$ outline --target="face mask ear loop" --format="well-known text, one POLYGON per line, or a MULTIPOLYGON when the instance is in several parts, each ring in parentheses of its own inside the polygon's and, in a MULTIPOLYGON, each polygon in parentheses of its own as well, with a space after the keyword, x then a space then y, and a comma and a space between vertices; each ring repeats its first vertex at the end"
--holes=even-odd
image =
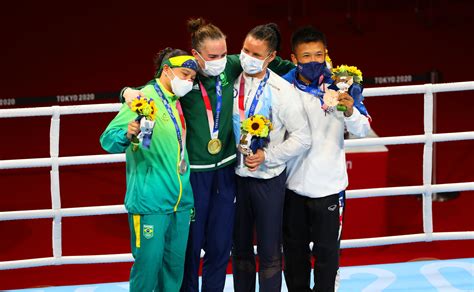
POLYGON ((195 50, 198 55, 204 63, 204 67, 206 68, 207 61, 206 61, 200 53, 196 50, 195 50))
MULTIPOLYGON (((171 79, 169 75, 168 76, 168 72, 167 74, 163 69, 163 73, 167 76, 170 81, 170 82, 174 79, 171 79)), ((176 76, 173 71, 170 67, 168 67, 174 76, 175 79, 176 77, 176 76)))
POLYGON ((263 59, 262 70, 263 70, 264 65, 266 61, 271 55, 273 52, 270 52, 264 60, 263 59))
POLYGON ((270 57, 273 52, 274 51, 270 52, 264 60, 264 62, 270 57))
POLYGON ((170 68, 170 70, 172 73, 174 77, 173 79, 174 81, 174 78, 178 78, 177 77, 173 70, 170 68))

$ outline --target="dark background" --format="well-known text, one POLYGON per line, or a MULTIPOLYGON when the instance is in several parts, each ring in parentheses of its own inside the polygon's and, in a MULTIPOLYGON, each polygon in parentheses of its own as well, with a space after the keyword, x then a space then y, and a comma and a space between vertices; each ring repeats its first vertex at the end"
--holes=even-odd
POLYGON ((330 55, 336 64, 348 63, 359 66, 366 76, 390 75, 425 72, 434 69, 441 71, 446 82, 471 80, 473 60, 472 37, 474 4, 468 0, 448 0, 350 1, 269 0, 237 1, 4 1, 1 5, 1 29, 2 41, 1 52, 2 84, 1 97, 37 96, 86 92, 114 91, 126 84, 142 84, 153 75, 152 59, 155 53, 167 46, 177 47, 189 50, 191 41, 184 22, 190 17, 202 16, 221 28, 228 37, 228 53, 239 53, 244 36, 255 25, 274 21, 280 26, 283 38, 281 56, 289 58, 289 39, 292 31, 300 25, 312 24, 327 34, 330 55))
MULTIPOLYGON (((256 25, 274 21, 280 26, 283 41, 280 56, 289 58, 291 32, 301 25, 312 24, 327 34, 330 57, 335 65, 346 64, 358 66, 366 77, 405 75, 437 71, 441 82, 474 81, 473 34, 474 25, 472 15, 474 0, 323 1, 244 0, 236 1, 3 1, 0 5, 0 99, 37 97, 38 103, 30 106, 43 106, 41 97, 85 93, 118 92, 124 85, 143 85, 154 75, 153 57, 161 49, 168 46, 190 50, 190 39, 185 23, 188 18, 202 16, 222 29, 227 36, 228 53, 239 53, 245 34, 256 25)), ((124 175, 123 164, 61 167, 61 194, 63 208, 123 203, 124 175)), ((63 218, 63 255, 70 255, 129 252, 126 216, 95 216, 96 222, 83 218, 63 218), (97 228, 110 241, 106 242, 88 229, 97 228)), ((105 281, 126 281, 130 263, 89 266, 70 266, 0 271, 0 289, 59 284, 90 283, 105 281)), ((372 128, 382 137, 423 133, 423 95, 403 96, 367 97, 365 103, 373 119, 372 128)), ((33 169, 0 171, 0 211, 47 209, 51 207, 48 168, 33 169)), ((473 241, 453 241, 397 246, 348 250, 343 252, 342 265, 348 265, 406 261, 424 257, 438 258, 473 257, 473 241)), ((49 117, 0 119, 0 160, 49 156, 49 117)), ((51 221, 45 219, 0 222, 0 261, 51 256, 51 221)), ((98 138, 114 114, 66 116, 61 118, 60 156, 103 154, 98 138)), ((386 198, 383 203, 388 210, 383 218, 374 218, 365 210, 359 214, 373 221, 383 220, 388 226, 385 234, 358 234, 356 221, 345 233, 364 237, 417 233, 422 232, 421 201, 412 196, 386 198)), ((438 183, 465 182, 474 181, 474 141, 438 143, 436 173, 438 183)), ((474 131, 473 91, 437 94, 437 132, 474 131)), ((387 186, 422 185, 422 165, 423 145, 388 146, 387 186)), ((461 231, 474 230, 474 220, 471 214, 474 205, 473 192, 462 192, 458 198, 444 203, 434 203, 434 231, 461 231)), ((364 183, 369 187, 375 187, 369 175, 364 183)), ((116 96, 96 102, 117 102, 116 96)), ((367 83, 366 87, 382 86, 367 83)), ((350 188, 359 183, 351 182, 350 188)))

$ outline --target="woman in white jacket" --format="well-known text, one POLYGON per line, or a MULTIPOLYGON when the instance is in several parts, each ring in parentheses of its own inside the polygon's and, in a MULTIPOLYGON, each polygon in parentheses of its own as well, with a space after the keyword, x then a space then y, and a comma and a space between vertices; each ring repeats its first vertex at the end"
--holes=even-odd
POLYGON ((287 160, 299 156, 310 147, 310 133, 302 104, 298 101, 296 90, 282 78, 266 67, 275 58, 279 45, 279 33, 275 24, 259 25, 251 30, 245 39, 240 57, 242 67, 244 71, 234 83, 234 111, 233 116, 236 138, 239 142, 241 120, 259 113, 272 121, 273 129, 269 134, 270 140, 268 144, 245 158, 245 166, 237 169, 236 219, 234 227, 233 256, 234 291, 255 291, 256 281, 256 266, 253 245, 254 225, 256 230, 259 261, 259 291, 280 291, 282 280, 282 255, 281 251, 282 221, 286 176, 285 169, 287 160))

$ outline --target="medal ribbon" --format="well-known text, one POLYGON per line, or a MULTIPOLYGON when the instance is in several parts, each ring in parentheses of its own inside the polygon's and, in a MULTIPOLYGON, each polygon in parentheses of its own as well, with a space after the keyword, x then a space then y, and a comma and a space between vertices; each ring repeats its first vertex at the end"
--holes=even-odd
POLYGON ((241 122, 247 117, 254 115, 257 106, 260 98, 267 83, 270 75, 268 70, 267 69, 265 76, 261 82, 260 83, 258 88, 252 101, 252 103, 248 111, 248 115, 245 114, 244 97, 245 99, 245 80, 243 74, 240 81, 239 96, 239 108, 240 120, 241 122))
POLYGON ((222 83, 218 75, 216 78, 216 95, 217 99, 216 104, 216 113, 214 118, 213 114, 212 109, 208 93, 200 80, 199 83, 202 95, 203 100, 205 104, 208 120, 211 139, 217 139, 219 131, 220 116, 222 105, 222 83))
POLYGON ((181 161, 185 160, 184 159, 184 149, 185 145, 184 145, 180 129, 177 120, 172 111, 171 105, 170 105, 168 100, 165 98, 164 94, 157 83, 155 83, 154 88, 157 93, 160 97, 175 127, 176 133, 180 148, 180 153, 181 161))
POLYGON ((184 116, 184 115, 180 101, 178 100, 176 103, 176 107, 178 111, 180 118, 183 131, 182 132, 182 138, 184 142, 183 144, 185 145, 186 143, 186 122, 184 116))
MULTIPOLYGON (((295 77, 294 84, 295 86, 302 91, 309 93, 319 99, 321 103, 321 107, 324 109, 325 103, 324 105, 323 97, 326 90, 326 86, 324 84, 324 89, 320 89, 322 88, 320 86, 316 87, 316 88, 310 85, 306 85, 301 82, 296 78, 295 77)), ((318 85, 319 84, 321 84, 324 79, 324 75, 321 75, 319 79, 318 85)))

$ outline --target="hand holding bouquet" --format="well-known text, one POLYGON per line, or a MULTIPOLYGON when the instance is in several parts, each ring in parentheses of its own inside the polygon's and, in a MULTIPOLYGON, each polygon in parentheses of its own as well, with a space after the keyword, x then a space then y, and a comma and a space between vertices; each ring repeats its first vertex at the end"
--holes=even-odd
MULTIPOLYGON (((363 80, 362 76, 362 72, 355 66, 341 65, 331 70, 332 72, 332 79, 335 80, 335 84, 339 89, 339 93, 343 93, 348 92, 351 86, 355 83, 361 85, 362 80, 363 80)), ((347 109, 344 105, 338 105, 336 102, 338 111, 346 111, 347 109)), ((328 104, 332 103, 329 100, 328 104)))
POLYGON ((138 117, 134 120, 140 123, 140 133, 136 136, 132 136, 132 151, 136 152, 141 141, 144 149, 149 149, 153 132, 154 124, 155 117, 157 110, 155 103, 153 99, 148 99, 144 97, 139 96, 131 102, 130 107, 132 111, 138 114, 138 117))
MULTIPOLYGON (((271 121, 262 115, 256 114, 242 121, 241 126, 241 137, 239 142, 238 147, 239 152, 245 156, 251 155, 257 152, 258 149, 262 149, 268 144, 269 140, 269 134, 273 127, 271 121)), ((243 166, 243 158, 240 166, 244 167, 243 166)))

